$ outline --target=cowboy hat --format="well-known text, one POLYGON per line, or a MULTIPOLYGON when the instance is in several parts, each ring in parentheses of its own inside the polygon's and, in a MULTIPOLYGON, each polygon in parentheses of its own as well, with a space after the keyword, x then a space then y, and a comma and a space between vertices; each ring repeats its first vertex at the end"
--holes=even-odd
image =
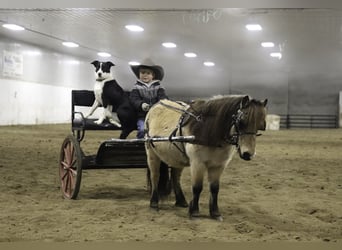
POLYGON ((137 78, 139 78, 139 74, 140 68, 144 68, 151 69, 154 73, 154 79, 162 81, 161 80, 163 79, 164 75, 164 71, 162 67, 158 65, 155 65, 152 61, 152 60, 148 58, 149 59, 145 59, 140 65, 132 65, 131 68, 134 73, 135 74, 137 78))

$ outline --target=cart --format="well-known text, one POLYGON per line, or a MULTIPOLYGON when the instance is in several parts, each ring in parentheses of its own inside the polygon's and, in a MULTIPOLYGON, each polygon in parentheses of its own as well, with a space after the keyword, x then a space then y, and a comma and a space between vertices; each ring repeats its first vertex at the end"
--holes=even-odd
POLYGON ((85 136, 86 130, 120 130, 120 128, 108 122, 105 122, 99 125, 95 123, 95 119, 85 118, 82 112, 77 111, 77 107, 91 107, 95 99, 93 91, 85 90, 72 90, 71 99, 71 127, 72 133, 65 138, 60 149, 59 164, 59 173, 60 187, 63 197, 67 199, 76 199, 80 189, 82 174, 82 170, 93 169, 145 168, 147 168, 147 164, 145 148, 145 143, 149 141, 155 142, 171 140, 174 141, 191 141, 195 138, 192 136, 165 137, 161 137, 138 139, 119 139, 111 138, 102 142, 99 147, 96 155, 85 155, 80 145, 85 136))

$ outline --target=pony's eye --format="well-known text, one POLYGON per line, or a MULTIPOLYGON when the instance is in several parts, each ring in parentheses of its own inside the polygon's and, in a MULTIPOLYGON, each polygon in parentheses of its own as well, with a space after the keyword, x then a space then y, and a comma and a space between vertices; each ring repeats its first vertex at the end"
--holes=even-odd
POLYGON ((241 119, 239 123, 239 127, 242 129, 246 127, 247 123, 245 119, 241 119))

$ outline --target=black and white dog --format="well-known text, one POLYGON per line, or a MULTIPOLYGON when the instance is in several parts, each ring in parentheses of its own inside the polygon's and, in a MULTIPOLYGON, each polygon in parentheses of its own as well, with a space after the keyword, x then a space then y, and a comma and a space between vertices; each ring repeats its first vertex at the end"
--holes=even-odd
POLYGON ((137 114, 135 110, 130 103, 128 93, 123 90, 122 88, 113 77, 111 70, 111 67, 115 65, 111 61, 104 62, 96 61, 91 62, 95 67, 95 75, 96 81, 94 86, 94 90, 95 100, 89 112, 85 117, 87 118, 94 113, 94 112, 99 106, 103 105, 103 111, 99 118, 95 123, 100 124, 107 118, 109 122, 122 129, 120 137, 121 139, 125 139, 129 134, 132 131, 136 129, 137 114), (113 112, 116 112, 119 121, 113 116, 113 112))

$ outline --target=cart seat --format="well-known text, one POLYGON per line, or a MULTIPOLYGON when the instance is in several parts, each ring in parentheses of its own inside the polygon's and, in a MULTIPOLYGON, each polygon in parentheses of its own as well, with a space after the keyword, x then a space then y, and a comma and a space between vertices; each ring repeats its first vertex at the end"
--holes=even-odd
POLYGON ((71 105, 71 125, 72 131, 74 135, 76 134, 77 139, 79 142, 83 140, 84 136, 86 130, 121 130, 121 128, 116 126, 112 124, 106 119, 102 124, 96 124, 95 122, 98 118, 84 118, 85 115, 93 104, 95 100, 94 92, 90 90, 72 90, 71 105))
POLYGON ((95 100, 95 97, 93 91, 87 90, 72 90, 72 105, 71 109, 72 113, 72 129, 93 130, 120 130, 120 128, 112 124, 107 120, 103 121, 103 123, 101 124, 97 124, 94 122, 98 119, 94 118, 86 118, 84 117, 84 113, 80 111, 76 111, 76 107, 88 107, 90 108, 93 104, 95 100))

